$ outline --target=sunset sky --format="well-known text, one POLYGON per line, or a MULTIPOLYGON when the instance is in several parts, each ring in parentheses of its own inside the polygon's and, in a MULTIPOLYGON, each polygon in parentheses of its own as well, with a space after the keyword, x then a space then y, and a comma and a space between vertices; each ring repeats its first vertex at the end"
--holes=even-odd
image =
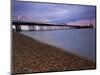
POLYGON ((13 0, 12 5, 12 14, 13 18, 12 18, 13 20, 18 19, 25 21, 29 21, 44 22, 49 23, 64 24, 81 24, 79 25, 84 24, 82 25, 87 24, 91 24, 89 23, 95 24, 96 16, 96 6, 91 6, 87 5, 89 6, 83 5, 79 5, 63 4, 55 4, 43 3, 27 2, 17 2, 14 0, 13 0), (15 17, 17 18, 14 18, 15 17))

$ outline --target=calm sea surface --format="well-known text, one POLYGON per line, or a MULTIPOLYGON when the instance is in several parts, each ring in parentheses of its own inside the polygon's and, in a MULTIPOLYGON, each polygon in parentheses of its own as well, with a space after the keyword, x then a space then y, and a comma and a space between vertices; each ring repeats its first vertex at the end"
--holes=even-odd
POLYGON ((95 34, 96 30, 92 28, 88 29, 75 29, 63 30, 47 31, 37 31, 21 32, 21 33, 25 35, 33 38, 41 42, 51 45, 56 46, 56 47, 64 49, 65 51, 73 53, 84 57, 85 58, 89 59, 95 62, 96 54, 96 47, 95 43, 96 45, 96 39, 95 41, 96 37, 95 34))

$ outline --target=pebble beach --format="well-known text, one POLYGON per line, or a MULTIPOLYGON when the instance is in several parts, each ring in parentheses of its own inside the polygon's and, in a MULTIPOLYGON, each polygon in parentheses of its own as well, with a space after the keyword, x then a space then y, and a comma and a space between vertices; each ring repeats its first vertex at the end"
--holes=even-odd
POLYGON ((27 36, 23 35, 20 33, 13 30, 12 31, 12 62, 11 67, 12 67, 11 71, 12 69, 12 74, 17 74, 34 73, 47 72, 64 71, 82 70, 95 69, 96 69, 96 63, 93 62, 87 59, 74 54, 72 54, 61 49, 57 48, 53 46, 47 45, 49 44, 44 44, 38 41, 27 36))

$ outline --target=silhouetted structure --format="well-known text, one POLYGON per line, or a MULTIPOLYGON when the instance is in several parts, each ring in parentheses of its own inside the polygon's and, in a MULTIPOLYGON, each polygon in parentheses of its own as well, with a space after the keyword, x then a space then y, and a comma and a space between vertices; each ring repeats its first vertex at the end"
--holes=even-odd
POLYGON ((55 24, 50 24, 42 23, 28 22, 12 22, 12 25, 15 25, 16 31, 22 31, 21 26, 24 25, 25 27, 25 25, 30 27, 30 30, 33 30, 31 31, 35 30, 35 26, 41 26, 39 27, 43 28, 43 26, 49 27, 47 29, 50 27, 53 27, 51 26, 55 27, 56 30, 56 28, 61 29, 66 29, 67 27, 79 29, 82 28, 92 28, 94 26, 91 24, 86 26, 82 26, 72 25, 66 25, 62 24, 64 25, 59 24, 61 25, 55 24), (59 27, 60 27, 61 28, 59 28, 59 27))

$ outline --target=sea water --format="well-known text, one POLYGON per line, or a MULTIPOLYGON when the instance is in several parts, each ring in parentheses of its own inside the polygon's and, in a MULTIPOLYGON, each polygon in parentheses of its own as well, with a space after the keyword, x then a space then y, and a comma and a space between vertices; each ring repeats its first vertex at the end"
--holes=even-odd
POLYGON ((96 58, 96 35, 95 37, 96 33, 96 30, 93 28, 89 28, 85 29, 74 29, 62 30, 46 31, 35 31, 21 32, 23 34, 39 41, 43 43, 45 43, 56 47, 61 48, 66 51, 71 53, 76 54, 83 57, 93 61, 95 62, 96 58))

